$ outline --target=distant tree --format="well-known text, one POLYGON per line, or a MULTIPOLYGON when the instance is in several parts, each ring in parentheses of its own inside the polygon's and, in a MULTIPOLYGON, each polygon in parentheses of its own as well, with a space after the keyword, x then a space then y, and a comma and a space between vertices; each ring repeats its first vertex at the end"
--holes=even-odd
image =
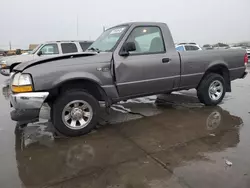
POLYGON ((202 46, 204 47, 207 48, 205 47, 210 47, 212 45, 208 44, 206 44, 202 46))

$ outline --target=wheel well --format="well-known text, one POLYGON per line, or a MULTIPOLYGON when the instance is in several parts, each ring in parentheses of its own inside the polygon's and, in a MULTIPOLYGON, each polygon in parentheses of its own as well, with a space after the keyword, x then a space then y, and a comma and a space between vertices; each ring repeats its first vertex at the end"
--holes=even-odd
POLYGON ((107 94, 106 96, 106 92, 102 89, 100 85, 93 81, 84 79, 75 79, 77 80, 72 80, 64 82, 59 85, 50 91, 50 95, 47 101, 46 102, 50 103, 52 102, 60 95, 64 92, 73 89, 81 89, 85 90, 90 94, 95 97, 98 101, 105 101, 106 105, 109 104, 109 100, 107 94))
POLYGON ((10 73, 13 69, 13 68, 19 64, 21 63, 19 62, 17 63, 13 63, 10 67, 10 73))
POLYGON ((226 90, 227 92, 231 92, 231 88, 230 75, 228 68, 224 65, 217 65, 213 66, 206 71, 201 80, 197 88, 198 88, 200 84, 204 77, 205 78, 208 74, 212 73, 215 73, 220 75, 224 78, 226 85, 226 90))

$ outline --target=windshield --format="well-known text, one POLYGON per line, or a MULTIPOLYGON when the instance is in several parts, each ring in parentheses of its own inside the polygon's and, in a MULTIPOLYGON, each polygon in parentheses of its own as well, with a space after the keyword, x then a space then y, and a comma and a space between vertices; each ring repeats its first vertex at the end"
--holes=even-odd
POLYGON ((102 33, 102 34, 88 49, 88 50, 105 51, 112 51, 115 46, 122 35, 125 31, 127 27, 128 26, 118 26, 120 27, 116 27, 109 29, 102 33))
POLYGON ((35 54, 37 51, 43 44, 38 45, 35 49, 34 49, 30 52, 28 53, 31 54, 35 54))

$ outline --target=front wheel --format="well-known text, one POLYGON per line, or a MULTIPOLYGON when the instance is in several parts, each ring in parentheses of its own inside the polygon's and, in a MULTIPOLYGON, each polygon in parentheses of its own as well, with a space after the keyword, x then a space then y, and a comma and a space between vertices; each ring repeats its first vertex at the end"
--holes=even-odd
POLYGON ((91 95, 85 91, 81 90, 71 90, 64 93, 57 99, 53 105, 52 116, 53 114, 53 123, 56 129, 61 133, 67 136, 78 136, 89 133, 96 125, 98 120, 100 107, 98 101, 91 95))
POLYGON ((220 103, 223 99, 225 95, 226 89, 225 85, 225 81, 223 77, 221 75, 213 73, 211 73, 205 76, 197 89, 197 95, 201 103, 203 103, 208 106, 214 106, 220 103))

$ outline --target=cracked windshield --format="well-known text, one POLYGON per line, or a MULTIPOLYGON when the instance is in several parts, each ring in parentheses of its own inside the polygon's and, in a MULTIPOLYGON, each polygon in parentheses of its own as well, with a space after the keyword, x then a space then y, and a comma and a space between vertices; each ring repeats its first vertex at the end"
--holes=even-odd
POLYGON ((250 188, 250 76, 250 23, 249 0, 206 1, 194 0, 175 0, 137 1, 127 0, 126 2, 113 0, 99 1, 62 0, 27 1, 2 0, 0 14, 2 18, 0 40, 0 120, 0 188, 250 188))

